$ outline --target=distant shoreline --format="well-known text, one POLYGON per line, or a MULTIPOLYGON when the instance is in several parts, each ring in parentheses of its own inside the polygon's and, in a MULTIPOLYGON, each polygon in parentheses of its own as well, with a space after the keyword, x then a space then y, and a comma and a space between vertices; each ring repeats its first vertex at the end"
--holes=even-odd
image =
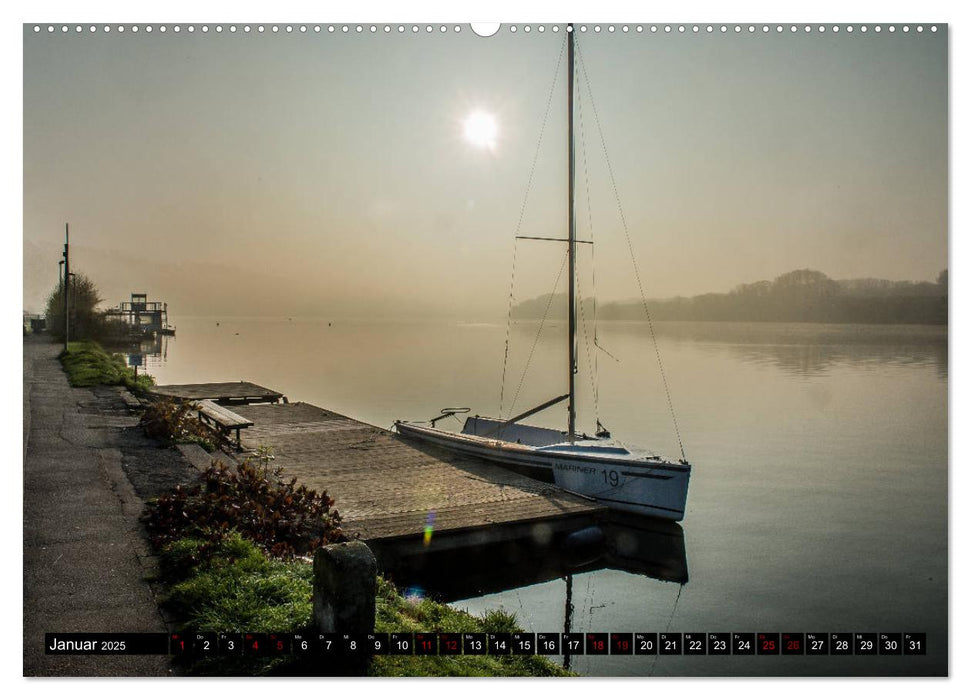
MULTIPOLYGON (((716 293, 647 301, 597 302, 591 299, 584 299, 582 313, 588 319, 595 313, 598 320, 647 320, 646 306, 652 321, 741 322, 946 325, 948 321, 948 278, 946 270, 942 271, 936 283, 870 279, 834 280, 817 271, 805 269, 787 273, 772 280, 740 285, 728 293, 716 293)), ((512 318, 525 319, 565 315, 566 294, 547 295, 516 303, 512 310, 512 318)))

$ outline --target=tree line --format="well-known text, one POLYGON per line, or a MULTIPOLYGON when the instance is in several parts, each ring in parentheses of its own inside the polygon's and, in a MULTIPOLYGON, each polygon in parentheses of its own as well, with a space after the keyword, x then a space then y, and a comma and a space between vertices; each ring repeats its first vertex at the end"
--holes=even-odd
POLYGON ((68 293, 68 307, 70 331, 70 340, 94 340, 105 342, 127 340, 129 333, 128 327, 124 322, 108 319, 106 311, 97 309, 103 300, 94 282, 81 272, 70 274, 70 283, 65 286, 63 281, 58 283, 49 295, 45 311, 46 327, 53 340, 59 342, 63 342, 65 327, 65 316, 64 293, 68 293))
MULTIPOLYGON (((653 320, 692 321, 735 321, 912 324, 947 324, 948 273, 943 269, 936 282, 894 281, 874 278, 834 280, 818 270, 801 269, 786 273, 772 280, 739 285, 727 293, 713 293, 648 301, 648 308, 653 320)), ((542 318, 549 304, 552 314, 563 315, 566 305, 566 294, 556 294, 550 304, 550 294, 520 302, 513 309, 513 318, 542 318)), ((597 310, 597 317, 604 320, 646 320, 641 301, 602 302, 597 310)), ((590 318, 593 300, 583 300, 585 317, 590 318)))

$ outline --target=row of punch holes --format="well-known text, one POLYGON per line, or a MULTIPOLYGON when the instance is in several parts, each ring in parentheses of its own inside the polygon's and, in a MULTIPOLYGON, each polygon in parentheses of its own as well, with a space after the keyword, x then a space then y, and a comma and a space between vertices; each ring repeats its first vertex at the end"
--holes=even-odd
MULTIPOLYGON (((205 25, 108 25, 79 25, 33 25, 33 32, 90 33, 102 32, 131 33, 196 33, 273 33, 373 33, 443 33, 464 31, 460 25, 374 25, 348 24, 328 25, 292 25, 205 25)), ((881 33, 885 28, 880 25, 831 25, 753 25, 703 25, 693 24, 611 25, 578 25, 579 32, 664 33, 700 34, 727 33, 806 33, 842 32, 881 33)), ((547 32, 547 25, 512 25, 503 28, 510 33, 547 32)), ((890 33, 915 31, 920 34, 925 31, 925 25, 888 25, 885 30, 890 33)), ((479 29, 474 25, 470 30, 481 36, 488 36, 500 30, 497 24, 491 28, 479 29)), ((550 25, 549 31, 556 32, 564 29, 559 25, 550 25)), ((938 32, 938 26, 932 25, 927 28, 931 32, 938 32)))

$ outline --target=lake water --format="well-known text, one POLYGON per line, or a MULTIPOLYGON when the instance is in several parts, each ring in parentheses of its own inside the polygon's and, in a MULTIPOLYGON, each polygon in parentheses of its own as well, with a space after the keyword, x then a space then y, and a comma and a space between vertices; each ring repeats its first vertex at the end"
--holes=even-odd
MULTIPOLYGON (((597 568, 572 575, 573 632, 926 632, 927 656, 774 657, 756 656, 572 657, 572 669, 586 675, 922 675, 947 673, 948 473, 947 328, 923 326, 849 326, 797 324, 665 323, 654 326, 685 454, 694 465, 683 532, 686 585, 616 568, 597 568)), ((178 337, 165 339, 164 357, 148 358, 147 367, 160 383, 249 380, 283 392, 293 401, 307 401, 385 428, 395 419, 428 419, 445 406, 469 406, 474 414, 495 415, 499 409, 506 327, 502 324, 340 322, 305 318, 178 318, 178 337)), ((597 415, 618 439, 680 458, 680 450, 647 324, 614 322, 600 325, 596 357, 581 336, 580 428, 592 433, 597 415), (589 377, 592 364, 598 369, 597 402, 589 377)), ((565 391, 566 364, 562 325, 548 323, 537 343, 516 404, 511 405, 538 329, 535 323, 518 323, 511 330, 502 415, 529 408, 565 391)), ((554 579, 453 602, 475 613, 499 607, 515 613, 522 627, 537 632, 563 631, 568 579, 554 579)), ((536 423, 563 428, 566 412, 560 406, 536 417, 536 423)))

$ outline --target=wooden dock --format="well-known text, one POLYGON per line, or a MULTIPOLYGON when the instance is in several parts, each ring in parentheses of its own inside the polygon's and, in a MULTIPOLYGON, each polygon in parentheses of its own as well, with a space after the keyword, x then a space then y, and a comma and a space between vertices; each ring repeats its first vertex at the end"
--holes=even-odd
POLYGON ((282 393, 248 382, 241 381, 237 382, 222 382, 197 384, 165 385, 153 387, 150 391, 157 395, 166 397, 192 401, 211 400, 220 405, 241 405, 255 403, 266 403, 287 402, 287 398, 282 393))
POLYGON ((517 536, 551 536, 554 531, 583 526, 602 510, 596 503, 481 460, 461 457, 404 441, 396 434, 308 404, 244 405, 234 410, 255 423, 243 433, 243 448, 270 447, 275 463, 301 483, 318 491, 327 490, 342 517, 345 531, 369 541, 391 538, 409 538, 413 546, 424 547, 425 526, 432 525, 432 540, 441 545, 477 544, 517 536))

